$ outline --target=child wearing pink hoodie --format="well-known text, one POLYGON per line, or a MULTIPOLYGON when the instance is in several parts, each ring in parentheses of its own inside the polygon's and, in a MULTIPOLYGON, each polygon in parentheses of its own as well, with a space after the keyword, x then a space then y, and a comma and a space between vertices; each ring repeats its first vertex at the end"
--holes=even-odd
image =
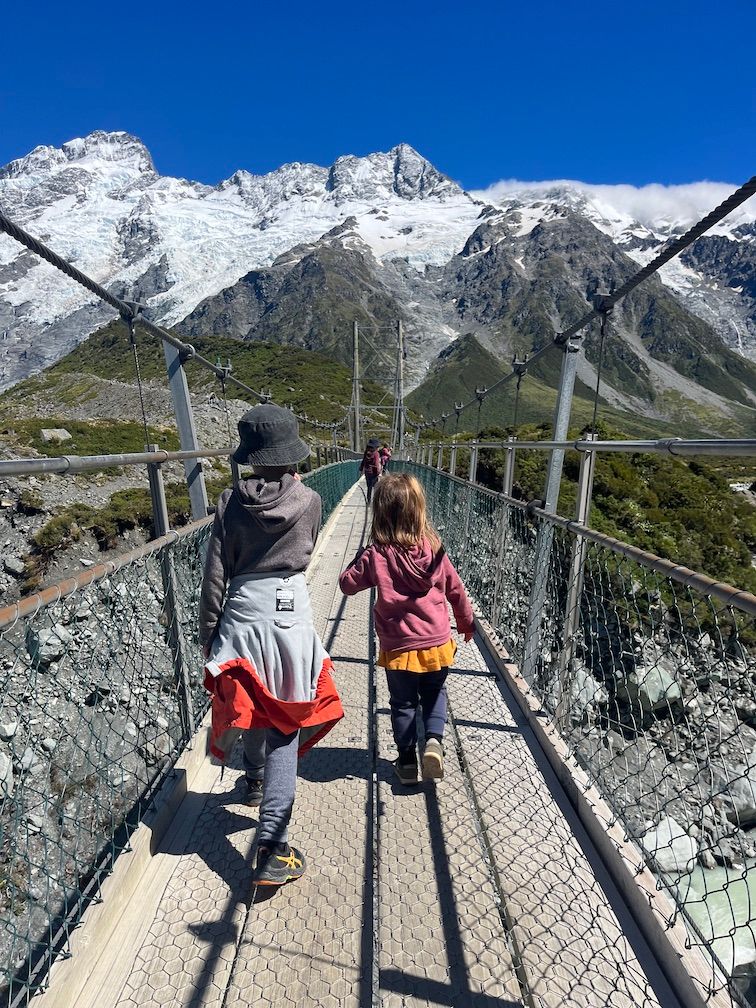
POLYGON ((373 614, 380 645, 378 664, 386 669, 390 700, 392 728, 399 755, 393 764, 402 785, 418 783, 417 717, 420 710, 426 734, 421 776, 428 781, 442 779, 444 771, 442 738, 447 718, 447 699, 445 681, 457 649, 452 637, 447 602, 451 604, 459 633, 468 641, 474 632, 474 615, 461 581, 428 520, 424 492, 416 478, 405 473, 388 475, 378 482, 373 499, 371 542, 340 576, 340 589, 349 596, 374 586, 378 592, 373 614))

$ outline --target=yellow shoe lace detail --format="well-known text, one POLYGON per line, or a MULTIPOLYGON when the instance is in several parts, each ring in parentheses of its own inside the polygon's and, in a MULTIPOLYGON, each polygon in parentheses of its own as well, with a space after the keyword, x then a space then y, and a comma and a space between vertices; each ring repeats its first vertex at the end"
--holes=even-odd
POLYGON ((297 857, 296 853, 292 850, 289 856, 276 855, 277 859, 282 862, 284 866, 290 870, 294 870, 302 866, 302 861, 297 857))

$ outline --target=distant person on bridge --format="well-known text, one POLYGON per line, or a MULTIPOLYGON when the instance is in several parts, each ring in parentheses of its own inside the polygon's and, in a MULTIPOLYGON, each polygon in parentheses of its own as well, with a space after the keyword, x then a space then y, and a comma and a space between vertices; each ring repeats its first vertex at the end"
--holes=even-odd
POLYGON ((366 446, 362 460, 360 464, 359 471, 365 476, 367 488, 367 505, 371 503, 372 494, 382 470, 380 455, 378 450, 380 444, 377 439, 370 439, 366 446))
POLYGON ((340 587, 346 596, 373 587, 378 588, 373 617, 380 644, 378 664, 386 669, 390 700, 392 727, 398 755, 393 766, 402 785, 418 783, 417 720, 421 711, 425 737, 421 776, 426 780, 442 779, 444 772, 442 739, 447 718, 447 699, 445 681, 456 652, 446 602, 451 603, 458 630, 468 642, 474 631, 474 615, 461 581, 428 518, 423 490, 416 478, 405 473, 385 476, 376 487, 369 544, 340 576, 340 587))
POLYGON ((385 441, 379 452, 381 463, 382 473, 388 473, 392 452, 388 444, 385 441))
POLYGON ((252 464, 255 475, 220 494, 208 548, 200 602, 200 639, 206 661, 205 685, 213 695, 212 753, 223 760, 242 733, 248 804, 260 806, 253 884, 273 887, 300 877, 306 868, 303 854, 288 844, 288 830, 295 794, 298 756, 328 732, 344 714, 331 676, 332 664, 315 630, 305 575, 321 525, 321 497, 301 482, 294 467, 311 453, 299 436, 296 418, 289 410, 267 403, 247 412, 238 423, 241 445, 232 457, 240 464, 252 464))

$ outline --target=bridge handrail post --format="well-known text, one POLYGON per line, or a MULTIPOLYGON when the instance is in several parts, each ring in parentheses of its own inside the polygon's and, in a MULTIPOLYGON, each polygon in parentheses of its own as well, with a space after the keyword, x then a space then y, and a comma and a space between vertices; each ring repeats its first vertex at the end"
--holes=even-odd
POLYGON ((478 442, 474 439, 471 443, 469 463, 468 481, 473 484, 476 482, 478 455, 478 442))
MULTIPOLYGON (((584 574, 588 543, 583 537, 576 535, 573 542, 568 581, 568 590, 565 608, 563 642, 558 661, 559 691, 556 712, 557 723, 561 728, 569 717, 570 691, 573 669, 573 655, 580 622, 580 606, 584 582, 584 574)), ((595 451, 585 450, 581 455, 575 514, 575 521, 582 525, 589 525, 596 457, 595 451)), ((586 440, 597 440, 597 434, 586 435, 586 440)))
MULTIPOLYGON (((554 533, 553 523, 542 520, 538 523, 532 581, 525 636, 522 675, 528 685, 533 685, 536 677, 540 653, 547 585, 554 533)), ((567 439, 578 361, 582 343, 578 337, 566 341, 561 347, 563 354, 560 381, 554 417, 554 442, 563 442, 567 439)), ((543 508, 547 513, 556 514, 560 490, 564 453, 563 448, 556 448, 551 451, 548 469, 543 508)))
MULTIPOLYGON (((162 462, 148 463, 147 468, 153 520, 153 538, 160 538, 168 533, 170 526, 162 470, 162 462)), ((145 452, 156 452, 160 447, 156 444, 149 444, 145 446, 145 452)))
POLYGON ((443 443, 439 443, 438 448, 436 467, 439 472, 443 470, 443 451, 444 453, 443 443))
POLYGON ((318 442, 315 447, 316 459, 316 466, 318 469, 321 465, 321 446, 318 442))
MULTIPOLYGON (((164 595, 164 613, 166 621, 166 632, 173 665, 182 725, 186 743, 192 738, 195 728, 195 718, 189 673, 189 665, 186 655, 186 643, 179 618, 179 607, 177 601, 179 594, 171 547, 163 547, 158 554, 164 595)), ((155 538, 160 538, 170 531, 169 517, 162 472, 162 463, 149 463, 148 475, 152 505, 155 538)), ((158 445, 147 445, 145 451, 158 451, 158 445)))
POLYGON ((511 497, 512 494, 514 471, 516 447, 513 447, 517 440, 515 436, 508 436, 508 444, 512 446, 505 448, 505 465, 502 483, 502 491, 505 496, 511 497))
POLYGON ((475 485, 475 477, 477 470, 477 464, 478 448, 477 443, 474 439, 471 443, 467 487, 467 499, 465 511, 464 530, 464 549, 466 552, 468 543, 471 518, 473 492, 475 485))
POLYGON ((456 440, 452 442, 450 453, 450 467, 449 471, 451 476, 455 476, 456 472, 457 446, 456 440))
MULTIPOLYGON (((492 614, 494 627, 498 629, 500 620, 504 557, 510 524, 511 516, 510 504, 502 501, 501 508, 498 535, 498 549, 494 583, 493 610, 492 614)), ((514 467, 515 447, 506 447, 505 452, 505 468, 502 483, 502 492, 507 497, 511 497, 512 491, 514 467)), ((513 435, 508 438, 508 444, 512 445, 517 441, 513 435)))

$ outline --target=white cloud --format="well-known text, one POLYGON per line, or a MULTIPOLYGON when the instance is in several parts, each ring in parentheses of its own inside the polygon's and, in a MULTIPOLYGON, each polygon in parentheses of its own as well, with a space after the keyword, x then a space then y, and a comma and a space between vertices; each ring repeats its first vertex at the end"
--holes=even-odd
MULTIPOLYGON (((629 217, 649 227, 658 226, 663 223, 672 223, 685 226, 692 224, 726 199, 738 186, 733 184, 705 181, 676 185, 651 184, 639 187, 626 184, 606 185, 595 185, 572 180, 530 182, 515 180, 502 180, 485 189, 471 193, 476 197, 490 203, 498 204, 510 199, 525 201, 564 197, 565 190, 584 196, 605 216, 629 217)), ((756 198, 752 198, 731 215, 731 222, 756 220, 756 198)))

